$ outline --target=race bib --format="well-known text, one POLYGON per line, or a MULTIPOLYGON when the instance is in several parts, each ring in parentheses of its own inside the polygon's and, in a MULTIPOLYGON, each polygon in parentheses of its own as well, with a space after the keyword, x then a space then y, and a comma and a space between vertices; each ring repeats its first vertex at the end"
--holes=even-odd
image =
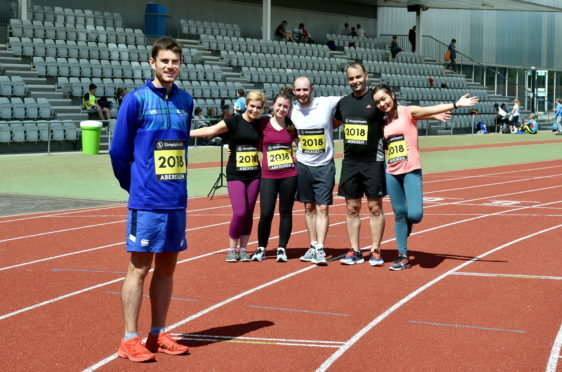
POLYGON ((299 130, 299 140, 302 153, 307 154, 315 154, 324 153, 326 149, 326 140, 324 132, 324 129, 307 129, 299 130))
POLYGON ((389 138, 388 141, 387 160, 387 164, 390 164, 402 161, 406 161, 408 158, 408 153, 405 138, 404 140, 404 135, 396 135, 389 138))
POLYGON ((252 171, 257 170, 259 166, 258 157, 258 151, 256 147, 248 145, 240 145, 236 147, 236 171, 252 171))
POLYGON ((367 145, 368 137, 368 124, 365 120, 359 119, 347 119, 344 125, 344 142, 348 144, 352 144, 367 145))
POLYGON ((294 163, 293 161, 291 147, 288 145, 277 144, 273 145, 266 145, 266 153, 268 165, 268 170, 276 170, 290 168, 294 168, 294 163))
POLYGON ((161 181, 176 180, 184 180, 186 177, 187 167, 187 163, 185 159, 185 140, 156 140, 154 150, 155 171, 157 180, 161 181))

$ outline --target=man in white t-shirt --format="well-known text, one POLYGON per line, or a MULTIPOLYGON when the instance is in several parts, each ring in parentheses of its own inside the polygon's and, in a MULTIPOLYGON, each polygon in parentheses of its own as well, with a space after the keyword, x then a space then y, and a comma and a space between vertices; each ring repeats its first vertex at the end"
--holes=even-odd
POLYGON ((298 200, 305 204, 305 220, 311 242, 309 250, 300 259, 304 261, 323 265, 327 264, 323 247, 329 224, 328 213, 329 207, 333 202, 333 190, 335 182, 335 175, 333 135, 333 118, 336 106, 341 97, 312 97, 314 89, 309 78, 305 77, 298 77, 295 81, 293 87, 293 93, 297 101, 294 105, 290 114, 290 118, 298 130, 299 140, 298 150, 296 154, 298 175, 298 200))

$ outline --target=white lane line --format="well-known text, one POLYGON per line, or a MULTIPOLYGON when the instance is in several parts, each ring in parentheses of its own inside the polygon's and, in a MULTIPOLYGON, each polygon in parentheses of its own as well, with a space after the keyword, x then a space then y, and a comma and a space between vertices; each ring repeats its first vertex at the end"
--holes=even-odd
MULTIPOLYGON (((284 280, 305 272, 315 268, 317 266, 307 266, 307 267, 297 271, 288 274, 270 281, 246 291, 245 291, 216 304, 171 325, 166 327, 167 330, 172 330, 184 324, 200 317, 210 312, 230 303, 255 292, 280 282, 284 280)), ((97 369, 112 361, 118 357, 117 352, 83 370, 85 371, 92 371, 97 369)))
POLYGON ((325 315, 336 316, 340 316, 347 317, 351 315, 349 314, 343 314, 327 312, 312 311, 308 310, 304 310, 285 308, 273 307, 265 306, 253 305, 249 305, 250 308, 264 309, 271 310, 287 311, 292 312, 299 312, 313 314, 325 315))
MULTIPOLYGON (((2 268, 0 268, 0 271, 6 270, 18 267, 59 258, 103 248, 126 243, 124 242, 121 242, 101 247, 98 247, 81 251, 73 252, 56 256, 46 258, 2 268)), ((537 189, 527 190, 504 194, 494 195, 490 197, 506 196, 526 193, 535 191, 542 191, 562 187, 559 184, 558 186, 554 186, 537 189)), ((514 209, 506 210, 500 213, 495 214, 493 215, 508 213, 508 212, 517 211, 522 209, 537 208, 541 207, 541 205, 536 205, 532 206, 525 206, 514 209)), ((188 229, 185 231, 191 231, 228 224, 231 222, 230 221, 211 225, 207 225, 196 228, 188 229)), ((430 205, 425 207, 424 210, 431 208, 452 205, 459 205, 459 202, 449 202, 447 203, 430 205)), ((485 199, 487 199, 491 196, 486 196, 486 197, 464 200, 463 203, 485 199)), ((476 219, 486 217, 490 215, 480 215, 476 219)), ((343 222, 340 223, 330 224, 330 226, 334 226, 342 224, 343 222)), ((390 213, 385 213, 385 215, 394 215, 391 211, 390 213)), ((345 204, 335 204, 334 206, 341 206, 345 204)), ((469 221, 473 219, 463 220, 464 221, 469 221)), ((254 220, 259 217, 254 216, 254 220)), ((300 209, 296 211, 301 211, 304 209, 300 209)), ((556 204, 554 203, 546 203, 549 204, 556 204)), ((417 234, 415 231, 413 235, 417 234)), ((270 238, 274 240, 274 237, 270 238)), ((395 240, 392 239, 388 241, 395 240)))
MULTIPOLYGON (((519 179, 501 182, 498 182, 486 184, 475 185, 453 188, 441 191, 434 191, 424 192, 424 195, 429 194, 433 194, 441 192, 446 192, 463 190, 493 186, 509 184, 513 183, 524 182, 542 179, 554 178, 562 176, 562 174, 554 174, 556 175, 540 176, 527 178, 523 179, 519 179)), ((490 199, 497 196, 493 196, 487 198, 491 198, 490 199)), ((459 204, 464 202, 460 201, 459 204)), ((509 194, 503 194, 506 195, 511 195, 509 194)), ((485 199, 484 197, 480 199, 485 199)))
POLYGON ((539 235, 562 227, 562 223, 555 226, 521 237, 512 241, 490 250, 470 260, 459 265, 427 283, 397 302, 373 320, 351 338, 324 362, 317 370, 317 372, 325 371, 343 355, 348 350, 358 341, 373 328, 394 312, 419 294, 450 275, 478 260, 512 245, 539 235))
POLYGON ((116 224, 126 222, 126 220, 119 220, 117 221, 107 222, 105 223, 95 224, 64 229, 28 235, 11 238, 0 240, 0 243, 3 243, 18 240, 29 238, 42 236, 54 234, 63 232, 74 231, 78 230, 91 228, 116 224))
POLYGON ((260 338, 256 337, 234 336, 213 335, 201 334, 195 334, 187 333, 189 334, 179 333, 171 333, 172 336, 179 337, 194 337, 192 338, 200 337, 218 339, 236 339, 249 340, 264 341, 287 342, 309 343, 324 344, 342 345, 346 342, 336 341, 309 340, 303 339, 294 339, 272 338, 260 338))
POLYGON ((4 216, 1 218, 7 218, 23 216, 28 216, 15 219, 7 220, 0 220, 0 223, 16 222, 35 219, 52 217, 55 216, 64 215, 94 211, 111 209, 124 207, 127 204, 116 204, 112 205, 87 208, 72 209, 68 210, 55 211, 39 212, 31 214, 24 214, 8 216, 4 216))
MULTIPOLYGON (((313 269, 318 266, 310 266, 306 268, 289 274, 254 288, 216 304, 202 311, 176 323, 166 328, 171 330, 203 315, 249 294, 273 284, 307 271, 313 269)), ((117 358, 117 354, 115 353, 85 369, 85 371, 92 371, 112 361, 117 358)), ((405 303, 427 287, 432 285, 448 275, 448 272, 422 287, 412 295, 411 293, 404 302, 405 303)), ((478 259, 496 251, 502 247, 490 251, 479 257, 473 259, 465 263, 450 271, 451 272, 455 271, 478 259)), ((419 234, 428 231, 432 231, 456 224, 458 223, 452 223, 440 226, 417 232, 419 234)), ((474 220, 481 218, 479 217, 465 220, 457 222, 460 223, 474 220)), ((382 242, 380 243, 383 244, 395 240, 395 237, 382 242)), ((395 309, 390 308, 386 313, 391 314, 395 309)), ((561 226, 560 225, 543 231, 548 231, 561 226)), ((396 309, 403 304, 393 305, 396 309)), ((498 214, 505 213, 506 211, 494 213, 493 215, 498 214)), ((346 222, 340 222, 329 226, 341 224, 346 222)), ((529 207, 521 207, 515 209, 524 209, 529 207)), ((343 348, 340 348, 334 355, 338 353, 343 348)), ((538 234, 538 233, 527 236, 530 237, 538 234)), ((347 348, 340 353, 342 354, 347 350, 347 348)), ((348 348, 356 342, 353 341, 348 348)), ((555 201, 554 203, 559 203, 562 201, 555 201)), ((518 240, 523 240, 527 238, 521 238, 518 240)), ((382 321, 387 315, 380 319, 382 321)), ((367 329, 364 333, 368 332, 367 329)), ((375 323, 371 328, 374 327, 375 323)))
MULTIPOLYGON (((554 168, 561 168, 562 166, 558 165, 559 166, 552 166, 536 168, 529 168, 525 169, 508 171, 489 173, 485 174, 475 175, 461 176, 453 178, 449 178, 434 180, 429 180, 423 182, 425 183, 431 183, 446 182, 458 180, 464 180, 472 178, 479 178, 490 177, 500 175, 516 173, 519 174, 522 172, 542 170, 551 170, 554 168)), ((443 172, 433 172, 428 174, 429 176, 438 174, 443 172)), ((443 173, 449 173, 455 171, 446 171, 443 173)), ((477 168, 480 169, 489 169, 487 168, 477 168)))
MULTIPOLYGON (((0 320, 2 320, 19 314, 28 311, 71 297, 77 295, 99 288, 105 286, 119 282, 124 280, 124 276, 116 279, 102 283, 79 290, 45 301, 20 309, 4 315, 0 316, 0 320)), ((226 249, 221 250, 208 253, 180 261, 178 261, 178 264, 198 259, 212 255, 221 252, 225 251, 226 249)), ((153 272, 154 268, 149 271, 153 272)))
POLYGON ((317 344, 303 343, 305 344, 297 343, 282 342, 270 341, 257 341, 241 340, 237 338, 226 340, 219 340, 215 338, 199 338, 185 337, 181 337, 180 340, 186 340, 203 342, 203 341, 216 343, 217 342, 239 343, 250 344, 272 345, 281 346, 292 346, 307 347, 330 348, 338 348, 338 345, 317 344))
POLYGON ((456 272, 452 275, 465 276, 491 277, 506 278, 510 278, 533 279, 557 280, 562 280, 562 276, 550 276, 536 275, 514 274, 488 273, 468 272, 456 272))
POLYGON ((453 324, 433 322, 421 321, 410 320, 409 323, 428 325, 441 326, 459 328, 465 328, 482 330, 493 331, 497 331, 515 333, 526 333, 526 331, 518 330, 503 329, 499 328, 494 328, 478 326, 473 326, 458 324, 453 324))
MULTIPOLYGON (((90 225, 86 225, 72 228, 58 230, 35 234, 26 235, 7 239, 1 240, 0 239, 0 243, 16 240, 34 237, 65 232, 81 229, 97 227, 107 225, 125 222, 127 221, 122 219, 121 220, 104 223, 90 225)), ((206 211, 214 209, 224 208, 226 206, 218 206, 214 207, 211 207, 193 210, 193 212, 206 211)), ((121 216, 117 215, 113 217, 123 217, 121 216)), ((188 210, 188 214, 190 213, 188 210)), ((188 217, 189 219, 189 214, 188 217)))
POLYGON ((546 372, 556 372, 557 367, 558 359, 562 358, 560 354, 562 346, 562 325, 561 325, 554 342, 551 351, 546 369, 546 372))
POLYGON ((63 254, 35 260, 9 266, 0 268, 0 271, 3 271, 12 269, 37 263, 48 261, 60 258, 66 257, 83 253, 89 252, 106 248, 124 244, 126 242, 119 242, 117 243, 111 244, 92 248, 63 254))

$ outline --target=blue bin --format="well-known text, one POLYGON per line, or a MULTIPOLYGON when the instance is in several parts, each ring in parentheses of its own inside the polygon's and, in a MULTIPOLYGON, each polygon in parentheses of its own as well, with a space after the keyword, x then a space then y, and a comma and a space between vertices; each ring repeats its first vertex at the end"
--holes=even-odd
POLYGON ((145 9, 145 24, 144 31, 145 35, 150 36, 156 36, 160 37, 166 35, 167 21, 166 7, 162 5, 155 3, 147 3, 145 9))

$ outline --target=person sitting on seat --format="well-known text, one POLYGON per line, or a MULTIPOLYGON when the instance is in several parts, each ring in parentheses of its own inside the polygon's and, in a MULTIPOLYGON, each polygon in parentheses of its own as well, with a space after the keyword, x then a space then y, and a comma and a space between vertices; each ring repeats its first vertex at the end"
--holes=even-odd
POLYGON ((521 125, 519 129, 519 133, 536 134, 537 134, 538 128, 538 124, 536 120, 537 116, 536 114, 532 114, 527 118, 526 118, 522 125, 521 125))
POLYGON ((286 31, 287 21, 283 20, 281 24, 277 26, 275 33, 275 36, 277 40, 279 40, 294 41, 292 37, 291 32, 286 31))
POLYGON ((101 107, 97 101, 95 94, 97 86, 93 83, 89 85, 89 91, 84 95, 83 100, 83 108, 88 111, 88 113, 97 113, 100 120, 104 120, 104 115, 105 113, 106 120, 110 120, 110 110, 106 107, 101 107))
POLYGON ((392 39, 390 47, 392 58, 394 60, 397 54, 403 50, 398 46, 397 40, 397 36, 395 35, 391 37, 393 38, 392 39))

